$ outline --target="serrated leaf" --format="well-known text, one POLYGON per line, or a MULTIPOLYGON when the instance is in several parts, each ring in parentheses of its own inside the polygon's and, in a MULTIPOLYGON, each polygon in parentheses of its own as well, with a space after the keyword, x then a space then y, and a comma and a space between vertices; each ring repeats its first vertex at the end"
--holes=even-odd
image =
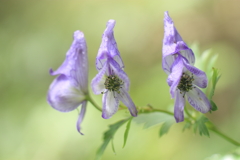
MULTIPOLYGON (((121 126, 129 120, 131 118, 127 118, 127 119, 122 120, 116 123, 109 126, 109 130, 107 130, 104 134, 103 140, 103 144, 101 146, 98 150, 96 154, 96 160, 100 160, 107 146, 111 139, 113 139, 114 135, 119 128, 121 126)), ((112 147, 114 152, 115 154, 115 150, 114 147, 112 147)))
POLYGON ((190 121, 186 121, 184 127, 183 126, 183 131, 185 131, 185 129, 190 129, 192 125, 190 121))
POLYGON ((159 134, 160 137, 164 135, 165 134, 167 134, 170 128, 175 122, 176 121, 170 120, 165 122, 164 122, 160 129, 159 134))
POLYGON ((208 121, 208 118, 204 117, 206 116, 202 116, 200 117, 196 120, 196 121, 194 125, 194 133, 195 131, 195 134, 198 129, 199 133, 201 136, 204 135, 209 137, 209 132, 207 127, 205 123, 208 121))
POLYGON ((124 148, 126 144, 128 136, 128 135, 130 128, 132 117, 130 120, 129 118, 128 124, 127 122, 126 129, 124 135, 124 143, 122 148, 124 148))
POLYGON ((158 112, 156 112, 154 113, 142 114, 137 117, 133 119, 133 121, 139 124, 143 123, 144 125, 144 129, 154 126, 169 120, 174 119, 174 117, 170 115, 158 112))

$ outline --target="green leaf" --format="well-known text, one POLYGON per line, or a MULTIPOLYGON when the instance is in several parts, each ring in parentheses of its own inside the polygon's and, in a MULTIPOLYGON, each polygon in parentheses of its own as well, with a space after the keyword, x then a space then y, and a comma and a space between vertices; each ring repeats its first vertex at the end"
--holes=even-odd
POLYGON ((122 148, 124 148, 126 144, 128 136, 128 135, 130 128, 132 118, 130 118, 126 126, 126 129, 124 135, 124 143, 122 148))
POLYGON ((160 129, 159 134, 160 137, 164 135, 165 134, 167 134, 170 128, 175 122, 173 120, 169 120, 169 121, 164 122, 160 129))
POLYGON ((215 111, 219 109, 218 108, 216 104, 211 100, 210 99, 211 107, 212 105, 211 111, 215 111))
POLYGON ((216 85, 221 76, 222 75, 219 75, 218 69, 214 68, 211 69, 213 69, 212 80, 212 87, 211 91, 209 95, 209 99, 211 100, 213 96, 215 91, 216 85))
POLYGON ((187 130, 185 129, 190 129, 192 125, 193 124, 189 121, 186 121, 184 127, 183 126, 183 131, 187 130))
POLYGON ((134 118, 133 121, 139 124, 143 123, 144 125, 144 129, 151 127, 155 125, 157 125, 161 123, 165 122, 169 120, 173 120, 174 118, 173 116, 166 114, 158 112, 154 112, 156 113, 151 113, 138 115, 138 117, 134 118))
POLYGON ((195 124, 193 126, 193 130, 195 134, 197 133, 198 125, 195 121, 195 124))
POLYGON ((113 137, 111 140, 111 144, 113 152, 116 154, 115 147, 114 146, 113 137))
MULTIPOLYGON (((119 128, 121 126, 131 118, 132 117, 125 119, 124 119, 116 123, 109 126, 109 130, 107 130, 104 134, 103 140, 103 144, 101 146, 98 150, 96 154, 96 160, 100 160, 107 146, 111 139, 113 139, 114 135, 119 128)), ((112 149, 113 147, 113 151, 115 154, 115 150, 113 146, 112 149)))
POLYGON ((195 134, 198 129, 199 133, 201 136, 204 135, 209 137, 209 132, 207 127, 205 123, 208 122, 208 118, 207 118, 204 116, 200 116, 196 121, 194 125, 194 133, 195 131, 195 134))
POLYGON ((206 68, 207 73, 207 77, 210 77, 211 76, 211 72, 214 65, 218 57, 218 55, 213 55, 215 56, 212 56, 210 60, 207 64, 207 70, 206 68))

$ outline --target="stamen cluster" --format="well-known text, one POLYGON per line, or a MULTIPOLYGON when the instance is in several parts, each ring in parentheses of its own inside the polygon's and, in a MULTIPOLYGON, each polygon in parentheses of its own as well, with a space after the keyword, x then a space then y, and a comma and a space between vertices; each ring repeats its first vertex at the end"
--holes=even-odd
POLYGON ((124 82, 115 75, 111 75, 107 77, 105 82, 104 84, 106 89, 108 89, 110 91, 117 91, 115 92, 120 93, 120 91, 119 91, 121 87, 124 83, 124 82))
POLYGON ((183 73, 181 77, 180 83, 179 83, 177 87, 180 91, 180 93, 183 92, 185 92, 183 93, 190 91, 188 90, 192 90, 193 86, 192 83, 194 80, 193 75, 191 76, 187 75, 189 74, 183 73))

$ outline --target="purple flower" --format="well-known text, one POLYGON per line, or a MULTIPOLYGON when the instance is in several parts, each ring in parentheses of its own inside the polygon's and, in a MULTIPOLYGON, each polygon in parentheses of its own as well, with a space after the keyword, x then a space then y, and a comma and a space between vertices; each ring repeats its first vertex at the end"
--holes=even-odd
POLYGON ((99 49, 98 54, 96 58, 96 66, 97 70, 100 70, 108 58, 108 57, 112 57, 120 66, 123 70, 124 66, 124 65, 118 49, 117 46, 117 44, 114 37, 113 30, 114 27, 116 22, 114 21, 116 20, 109 20, 107 23, 107 27, 104 32, 102 36, 102 42, 99 49))
POLYGON ((113 35, 113 29, 115 24, 115 20, 108 20, 107 27, 102 37, 102 41, 96 60, 96 66, 98 73, 91 83, 92 89, 95 94, 103 94, 102 100, 103 104, 102 117, 106 119, 110 118, 118 109, 119 104, 119 100, 123 102, 128 108, 132 116, 137 116, 137 111, 135 105, 130 97, 128 93, 129 87, 129 80, 127 74, 123 70, 124 66, 113 35))
POLYGON ((174 115, 177 122, 180 122, 184 120, 183 109, 184 111, 185 102, 185 98, 188 98, 187 99, 191 106, 192 106, 197 110, 203 113, 208 113, 211 109, 211 105, 207 97, 206 96, 198 87, 202 88, 206 88, 207 86, 208 81, 205 72, 204 72, 189 64, 186 58, 185 58, 180 55, 178 55, 178 56, 174 62, 171 69, 171 72, 168 77, 168 83, 170 86, 170 91, 171 95, 175 100, 174 111, 174 115))
POLYGON ((164 35, 163 44, 162 55, 163 53, 162 60, 162 67, 164 71, 168 74, 170 73, 170 69, 173 63, 177 57, 177 54, 179 54, 186 58, 191 65, 193 65, 195 62, 195 57, 193 52, 192 51, 182 39, 178 32, 174 26, 174 24, 172 20, 169 16, 167 11, 166 10, 164 17, 164 35))
POLYGON ((85 40, 84 35, 81 31, 75 31, 73 37, 74 39, 72 44, 66 55, 66 59, 62 64, 56 71, 50 70, 50 74, 54 76, 55 75, 59 75, 52 83, 50 86, 47 99, 49 104, 55 109, 62 112, 67 112, 71 111, 75 109, 80 105, 82 105, 81 111, 78 118, 76 125, 78 132, 82 134, 80 131, 80 125, 83 119, 85 114, 87 101, 86 102, 86 97, 88 94, 88 65, 87 48, 85 40))
POLYGON ((174 26, 172 21, 167 12, 165 12, 165 17, 164 21, 165 27, 164 26, 165 31, 163 43, 163 54, 162 65, 165 72, 169 75, 167 81, 170 87, 170 91, 171 97, 175 99, 174 111, 174 115, 177 122, 180 122, 184 120, 184 116, 183 112, 185 104, 185 98, 187 98, 188 102, 197 110, 203 113, 207 113, 211 109, 211 105, 206 95, 197 87, 203 88, 207 87, 208 82, 206 74, 202 71, 193 66, 195 61, 194 55, 191 49, 187 47, 187 45, 183 42, 181 37, 174 26))

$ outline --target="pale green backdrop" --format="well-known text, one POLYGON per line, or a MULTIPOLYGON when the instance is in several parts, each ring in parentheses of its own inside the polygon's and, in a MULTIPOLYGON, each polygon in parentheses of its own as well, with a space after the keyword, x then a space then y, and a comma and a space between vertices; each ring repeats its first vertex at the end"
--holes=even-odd
MULTIPOLYGON (((98 147, 102 144, 102 135, 109 125, 123 118, 124 113, 117 113, 110 119, 106 120, 101 118, 101 113, 88 104, 87 112, 82 127, 83 137, 78 133, 75 127, 78 112, 61 113, 50 107, 46 100, 46 94, 49 86, 53 79, 48 72, 50 68, 57 69, 64 60, 66 52, 72 42, 72 35, 75 30, 80 30, 84 32, 88 46, 90 67, 89 82, 97 72, 94 65, 97 52, 101 42, 101 36, 109 19, 116 19, 116 24, 114 31, 120 52, 125 64, 127 73, 131 81, 130 94, 136 105, 141 106, 148 104, 164 109, 174 103, 169 94, 169 88, 166 82, 167 75, 161 70, 161 55, 163 32, 163 19, 164 11, 168 11, 183 39, 189 44, 199 42, 201 51, 212 48, 219 56, 216 66, 222 74, 214 99, 220 110, 207 115, 222 131, 240 142, 239 116, 240 112, 239 88, 240 76, 239 70, 240 46, 240 1, 234 0, 93 0, 51 0, 21 0, 0 0, 0 7, 0 132, 0 160, 93 160, 98 147)), ((126 148, 122 149, 123 137, 125 126, 118 131, 114 139, 117 156, 113 153, 109 145, 102 160, 132 160, 136 159, 143 160, 201 160, 216 154, 227 154, 236 149, 236 147, 211 132, 210 138, 199 136, 190 131, 182 132, 183 123, 174 124, 169 133, 160 138, 158 136, 160 125, 144 130, 142 125, 132 123, 126 148)), ((101 95, 93 96, 94 99, 101 105, 101 95)))

